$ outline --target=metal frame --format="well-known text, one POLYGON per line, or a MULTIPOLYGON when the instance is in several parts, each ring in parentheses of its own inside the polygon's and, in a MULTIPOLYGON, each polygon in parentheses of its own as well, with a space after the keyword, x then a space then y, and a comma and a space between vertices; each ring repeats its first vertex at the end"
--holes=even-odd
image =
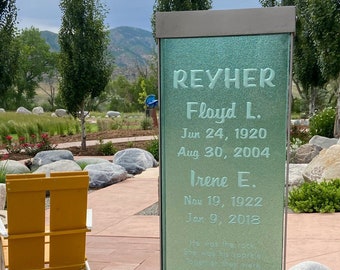
POLYGON ((194 11, 164 12, 156 12, 156 38, 198 37, 244 35, 282 33, 288 33, 295 32, 295 7, 290 6, 286 7, 261 8, 232 10, 216 10, 194 11))

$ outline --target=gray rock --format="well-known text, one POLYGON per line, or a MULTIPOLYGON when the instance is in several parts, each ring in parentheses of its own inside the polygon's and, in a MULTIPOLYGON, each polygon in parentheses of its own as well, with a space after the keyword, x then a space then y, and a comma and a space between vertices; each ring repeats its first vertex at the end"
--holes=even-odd
POLYGON ((0 113, 5 113, 6 112, 4 108, 0 108, 0 113))
POLYGON ((319 154, 322 149, 322 147, 312 144, 305 144, 301 146, 291 155, 291 163, 302 164, 310 163, 313 159, 315 157, 319 154))
POLYGON ((0 161, 0 171, 5 171, 7 175, 8 174, 19 174, 30 173, 30 172, 29 168, 20 162, 19 161, 9 160, 2 160, 4 161, 0 161))
POLYGON ((6 184, 2 183, 0 183, 0 210, 4 210, 5 209, 6 201, 6 184))
POLYGON ((290 268, 289 270, 332 270, 326 266, 323 265, 319 263, 311 261, 305 261, 307 262, 303 262, 290 268))
POLYGON ((288 186, 291 187, 297 187, 304 183, 303 173, 308 164, 289 164, 289 173, 288 186))
POLYGON ((98 164, 101 163, 109 163, 111 162, 107 160, 102 158, 91 157, 87 157, 85 158, 81 158, 77 160, 76 161, 77 164, 81 166, 82 165, 98 164))
POLYGON ((319 155, 312 160, 308 165, 304 171, 303 174, 305 181, 315 181, 320 182, 338 178, 340 178, 340 145, 336 144, 327 149, 322 150, 319 155))
POLYGON ((114 118, 115 117, 120 117, 120 112, 116 111, 109 111, 106 113, 106 117, 114 118))
POLYGON ((31 111, 30 111, 24 107, 19 107, 16 111, 16 113, 25 114, 31 114, 31 111))
POLYGON ((317 135, 315 135, 310 139, 309 143, 320 147, 324 149, 324 148, 328 148, 338 143, 338 139, 334 138, 329 138, 317 135))
POLYGON ((292 125, 303 126, 309 126, 309 119, 292 119, 291 122, 292 125))
POLYGON ((32 110, 32 113, 38 115, 43 114, 44 113, 44 109, 40 106, 36 107, 35 106, 32 110))
POLYGON ((90 188, 95 189, 102 188, 122 181, 126 179, 128 174, 126 170, 122 167, 118 165, 108 162, 109 163, 103 162, 105 163, 93 164, 87 165, 84 169, 84 171, 88 171, 90 179, 90 183, 89 184, 90 188))
POLYGON ((64 117, 68 115, 67 112, 67 110, 63 109, 57 109, 56 108, 55 113, 58 117, 64 117))
POLYGON ((128 173, 135 175, 135 174, 139 174, 148 168, 150 168, 158 166, 158 162, 156 161, 151 153, 145 150, 136 148, 130 148, 128 149, 122 150, 117 152, 113 157, 113 163, 117 164, 125 168, 128 173))
POLYGON ((82 171, 81 167, 74 161, 70 160, 61 160, 57 161, 41 166, 35 171, 32 173, 43 173, 48 174, 51 172, 65 172, 78 171, 82 171))
POLYGON ((42 151, 36 154, 33 160, 31 168, 34 172, 38 167, 57 161, 62 160, 72 160, 73 162, 74 158, 72 152, 68 150, 49 150, 47 151, 42 151))

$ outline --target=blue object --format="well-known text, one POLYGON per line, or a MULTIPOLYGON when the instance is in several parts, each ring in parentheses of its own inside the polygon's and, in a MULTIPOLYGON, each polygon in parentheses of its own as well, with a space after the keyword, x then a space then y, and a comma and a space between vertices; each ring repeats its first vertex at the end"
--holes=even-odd
POLYGON ((158 100, 157 100, 155 95, 151 94, 153 95, 148 95, 145 100, 145 103, 148 108, 154 108, 158 106, 158 100))

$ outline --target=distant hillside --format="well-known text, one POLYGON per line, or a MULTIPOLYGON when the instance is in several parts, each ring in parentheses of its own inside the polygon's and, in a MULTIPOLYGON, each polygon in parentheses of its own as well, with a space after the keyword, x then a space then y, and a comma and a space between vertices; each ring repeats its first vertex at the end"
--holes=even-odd
POLYGON ((120 27, 110 30, 110 42, 109 49, 115 57, 115 63, 121 67, 125 67, 136 66, 136 64, 140 64, 144 65, 153 53, 155 49, 155 42, 151 32, 142 29, 130 27, 120 27))
MULTIPOLYGON (((109 37, 110 39, 109 50, 115 58, 115 63, 119 68, 120 71, 117 73, 122 73, 124 70, 131 74, 135 70, 137 66, 142 67, 146 66, 147 62, 151 57, 154 53, 156 45, 151 32, 138 28, 131 27, 127 27, 126 26, 115 28, 110 30, 109 37)), ((45 39, 50 46, 52 51, 60 51, 60 47, 58 43, 58 34, 47 31, 41 31, 41 37, 45 39)))
POLYGON ((58 35, 55 33, 48 31, 40 31, 40 36, 47 41, 45 42, 50 45, 51 49, 51 51, 58 52, 60 51, 60 47, 58 41, 58 35))

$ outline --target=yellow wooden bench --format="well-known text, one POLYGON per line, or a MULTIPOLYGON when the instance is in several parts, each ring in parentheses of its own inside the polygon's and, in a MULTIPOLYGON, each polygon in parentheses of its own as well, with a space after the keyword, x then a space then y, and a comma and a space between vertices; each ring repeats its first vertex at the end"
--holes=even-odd
POLYGON ((7 207, 7 232, 4 226, 0 224, 2 252, 1 261, 1 269, 18 270, 41 269, 62 269, 66 270, 81 269, 90 269, 85 256, 86 234, 92 225, 92 212, 87 209, 87 201, 89 177, 87 172, 67 172, 63 173, 52 173, 47 177, 43 174, 6 175, 7 207), (50 211, 45 211, 45 198, 47 190, 50 195, 50 211))

